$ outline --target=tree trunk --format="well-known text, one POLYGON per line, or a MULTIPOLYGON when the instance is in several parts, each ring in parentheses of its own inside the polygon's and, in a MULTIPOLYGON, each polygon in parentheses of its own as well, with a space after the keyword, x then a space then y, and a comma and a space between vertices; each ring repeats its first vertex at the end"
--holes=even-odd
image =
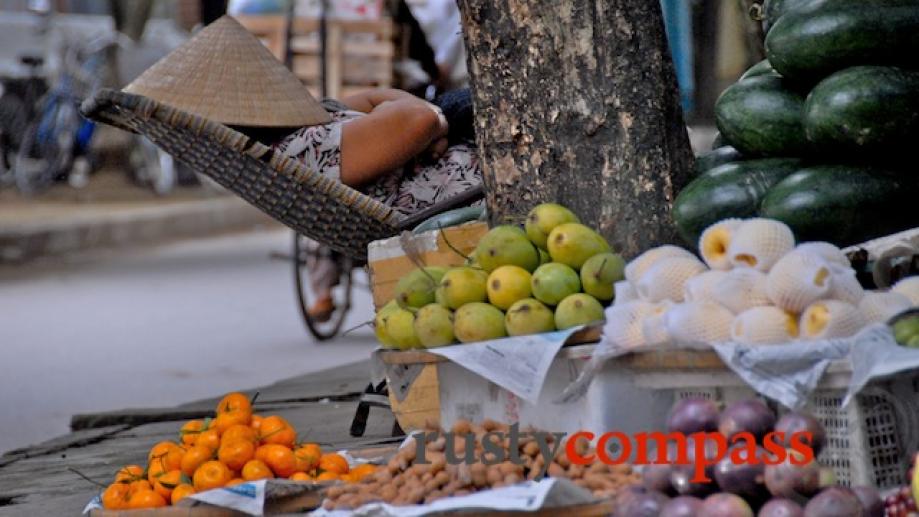
POLYGON ((538 202, 556 201, 572 208, 587 225, 598 228, 616 249, 630 257, 651 246, 676 240, 670 213, 672 201, 689 177, 693 157, 682 115, 673 64, 668 49, 660 7, 657 0, 460 0, 476 118, 476 133, 492 222, 519 221, 538 202))

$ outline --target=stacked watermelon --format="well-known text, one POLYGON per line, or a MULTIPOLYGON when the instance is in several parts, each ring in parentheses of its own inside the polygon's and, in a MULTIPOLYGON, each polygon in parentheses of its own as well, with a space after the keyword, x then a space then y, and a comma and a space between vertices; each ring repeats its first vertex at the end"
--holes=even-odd
POLYGON ((752 67, 720 96, 715 106, 719 137, 714 150, 697 158, 697 177, 676 197, 673 216, 680 234, 689 243, 695 245, 702 230, 721 218, 762 216, 786 222, 800 240, 822 240, 845 246, 919 225, 919 173, 911 144, 919 144, 919 0, 765 0, 766 59, 752 67))

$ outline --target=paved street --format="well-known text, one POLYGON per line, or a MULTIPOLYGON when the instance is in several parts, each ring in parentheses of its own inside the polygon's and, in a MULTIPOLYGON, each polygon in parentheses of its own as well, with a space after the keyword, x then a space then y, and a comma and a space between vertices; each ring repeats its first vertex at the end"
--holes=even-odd
MULTIPOLYGON (((70 259, 65 263, 42 263, 16 268, 0 268, 0 452, 27 445, 67 432, 70 416, 76 413, 171 405, 271 383, 276 380, 365 359, 374 345, 372 330, 365 326, 334 342, 316 344, 307 333, 297 313, 289 263, 269 258, 271 251, 287 252, 290 238, 286 229, 257 232, 125 252, 97 253, 70 259)), ((356 288, 356 307, 345 327, 350 328, 373 317, 367 287, 356 288)), ((366 278, 361 274, 357 282, 366 287, 366 278)))

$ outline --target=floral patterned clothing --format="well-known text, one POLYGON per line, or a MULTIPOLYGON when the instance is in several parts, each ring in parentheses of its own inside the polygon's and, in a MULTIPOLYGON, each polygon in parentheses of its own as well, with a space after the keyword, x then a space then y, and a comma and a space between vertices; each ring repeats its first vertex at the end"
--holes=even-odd
MULTIPOLYGON (((439 202, 450 198, 482 183, 481 169, 474 151, 468 144, 452 145, 438 160, 432 162, 412 161, 403 168, 383 175, 373 182, 361 187, 360 191, 406 215, 412 214, 439 202)), ((299 129, 274 146, 280 153, 299 159, 310 168, 340 182, 341 148, 342 125, 366 114, 360 112, 346 110, 331 112, 332 120, 329 124, 304 127, 299 129)))

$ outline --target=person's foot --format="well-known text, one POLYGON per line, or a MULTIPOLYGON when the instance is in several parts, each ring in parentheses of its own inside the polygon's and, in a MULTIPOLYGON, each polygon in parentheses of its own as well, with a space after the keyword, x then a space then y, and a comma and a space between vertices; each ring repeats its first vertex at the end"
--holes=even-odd
POLYGON ((312 320, 319 323, 323 323, 329 321, 335 309, 334 303, 331 297, 323 297, 317 300, 308 310, 308 314, 312 320))

